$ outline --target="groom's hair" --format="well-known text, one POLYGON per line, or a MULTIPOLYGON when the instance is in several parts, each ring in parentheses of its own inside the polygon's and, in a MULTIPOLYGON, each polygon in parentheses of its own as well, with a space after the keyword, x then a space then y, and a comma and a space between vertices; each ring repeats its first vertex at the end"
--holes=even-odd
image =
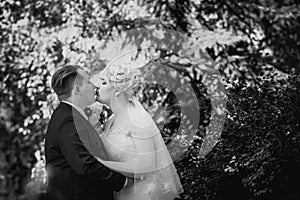
POLYGON ((52 88, 57 95, 59 99, 60 100, 64 100, 68 99, 71 95, 72 90, 74 86, 75 80, 80 82, 80 86, 82 82, 82 77, 78 74, 78 70, 82 68, 77 65, 67 65, 63 67, 62 67, 56 71, 52 77, 51 84, 52 88))

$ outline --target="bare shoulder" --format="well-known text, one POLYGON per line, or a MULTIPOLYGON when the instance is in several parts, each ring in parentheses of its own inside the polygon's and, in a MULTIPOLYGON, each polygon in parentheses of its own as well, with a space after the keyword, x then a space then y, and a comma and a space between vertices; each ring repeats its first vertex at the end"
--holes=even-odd
POLYGON ((157 127, 150 114, 144 111, 140 111, 136 113, 131 117, 132 129, 132 135, 137 138, 144 139, 149 139, 154 138, 152 137, 158 133, 159 133, 159 129, 157 127))

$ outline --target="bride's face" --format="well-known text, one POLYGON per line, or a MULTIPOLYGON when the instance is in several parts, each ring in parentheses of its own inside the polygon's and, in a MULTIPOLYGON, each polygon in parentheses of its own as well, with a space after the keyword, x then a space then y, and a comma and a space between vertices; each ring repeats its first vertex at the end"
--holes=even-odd
POLYGON ((111 84, 109 81, 107 76, 103 76, 102 78, 101 76, 101 81, 100 86, 98 90, 98 101, 102 102, 100 103, 108 104, 110 103, 112 96, 114 93, 115 89, 111 84))

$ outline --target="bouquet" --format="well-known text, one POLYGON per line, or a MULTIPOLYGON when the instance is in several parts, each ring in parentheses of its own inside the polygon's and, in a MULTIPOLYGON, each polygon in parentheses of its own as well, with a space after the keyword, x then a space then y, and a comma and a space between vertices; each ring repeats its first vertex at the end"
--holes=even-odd
POLYGON ((107 107, 102 104, 98 102, 96 102, 85 108, 85 112, 88 117, 88 119, 91 124, 97 131, 100 135, 103 132, 104 128, 104 124, 107 119, 108 114, 109 112, 107 107))

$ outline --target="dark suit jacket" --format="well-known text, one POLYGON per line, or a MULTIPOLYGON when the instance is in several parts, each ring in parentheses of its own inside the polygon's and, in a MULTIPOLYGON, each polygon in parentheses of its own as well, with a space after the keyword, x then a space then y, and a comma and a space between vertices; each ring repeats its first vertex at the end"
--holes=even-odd
POLYGON ((46 155, 46 163, 48 174, 48 182, 46 196, 48 200, 113 200, 113 191, 118 191, 122 189, 126 179, 124 176, 109 169, 96 160, 93 156, 97 156, 105 160, 106 160, 107 156, 102 142, 94 128, 90 124, 79 112, 70 105, 65 103, 61 103, 54 112, 49 123, 46 135, 45 151, 46 155))

